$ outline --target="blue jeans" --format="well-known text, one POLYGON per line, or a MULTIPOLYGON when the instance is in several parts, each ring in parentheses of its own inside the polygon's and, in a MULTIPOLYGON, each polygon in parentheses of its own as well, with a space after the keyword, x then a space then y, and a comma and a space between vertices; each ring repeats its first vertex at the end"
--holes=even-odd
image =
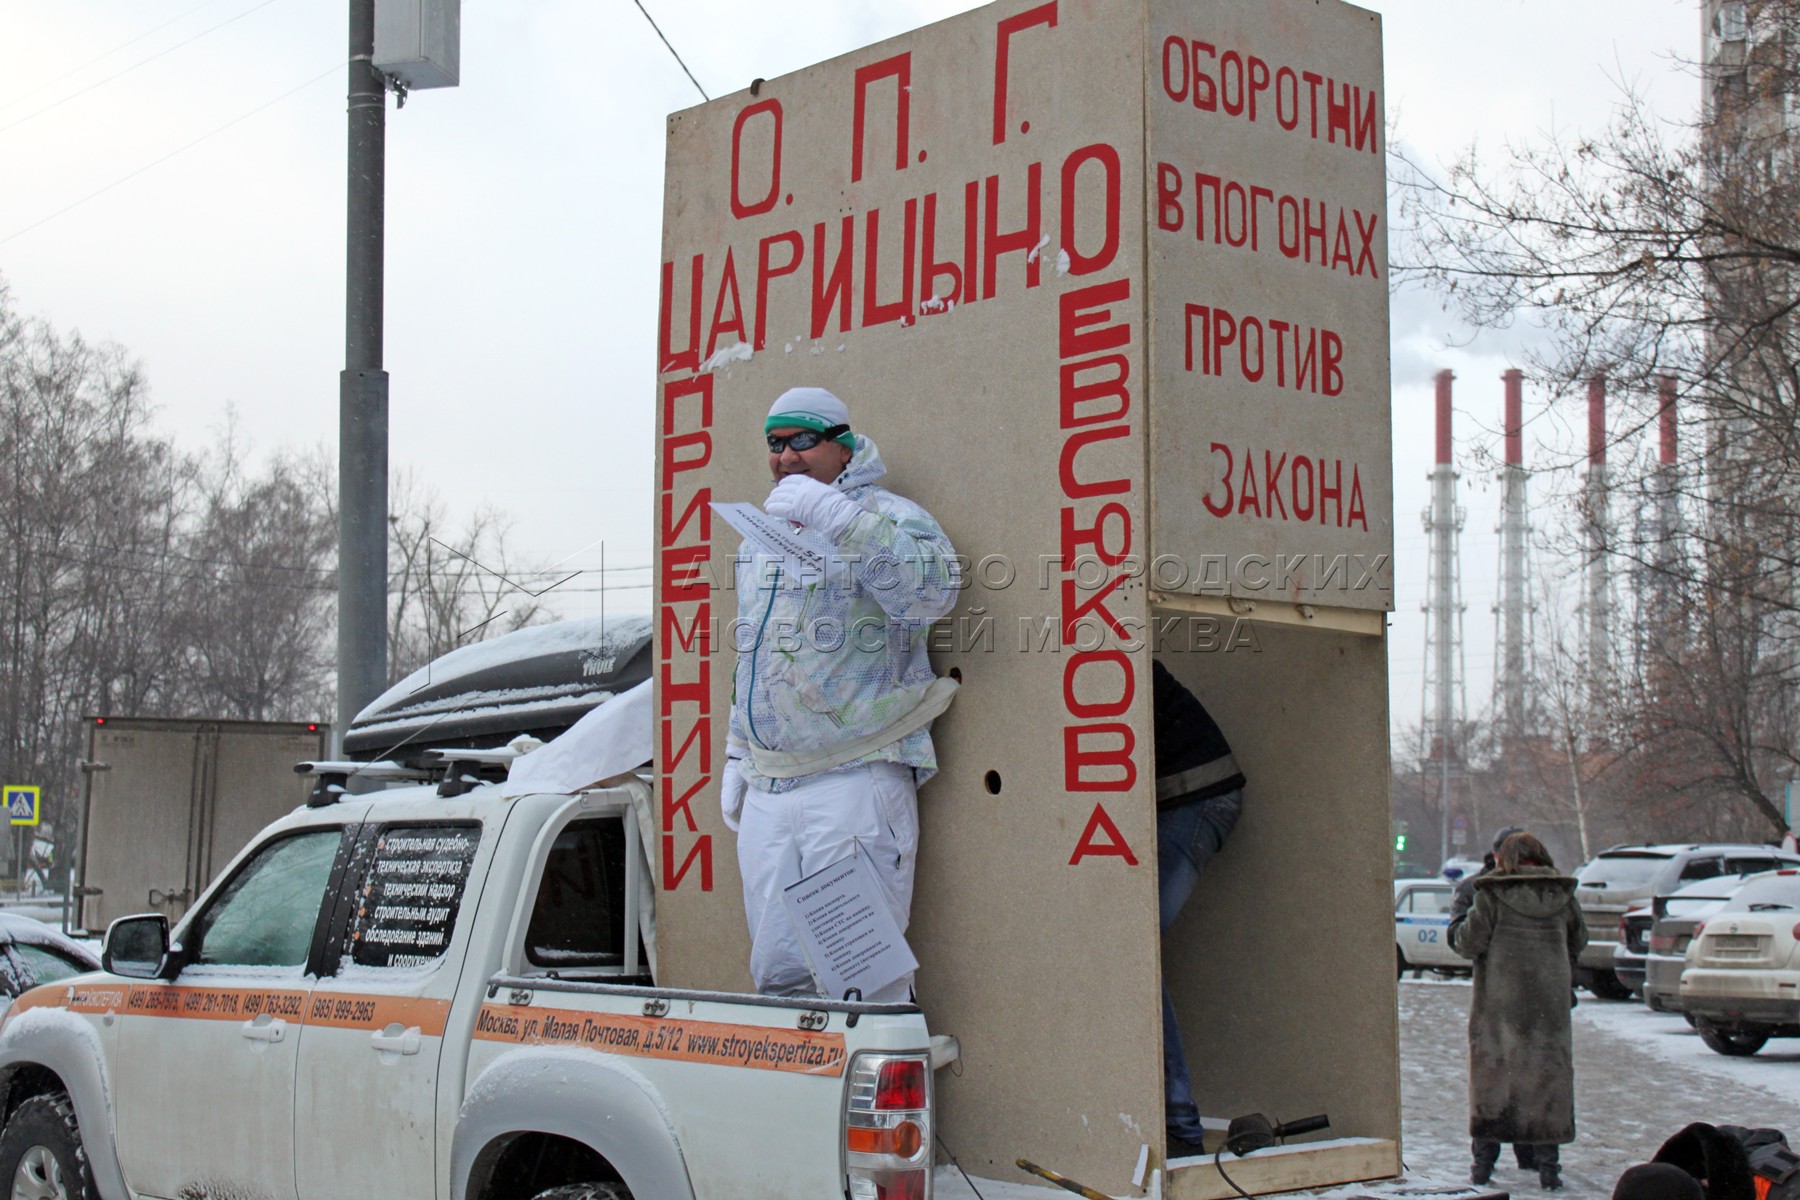
MULTIPOLYGON (((1241 788, 1215 797, 1157 811, 1160 929, 1166 933, 1191 895, 1206 865, 1223 845, 1239 818, 1244 800, 1241 788)), ((1171 997, 1165 981, 1162 991, 1166 1123, 1170 1134, 1198 1145, 1203 1132, 1171 997)))

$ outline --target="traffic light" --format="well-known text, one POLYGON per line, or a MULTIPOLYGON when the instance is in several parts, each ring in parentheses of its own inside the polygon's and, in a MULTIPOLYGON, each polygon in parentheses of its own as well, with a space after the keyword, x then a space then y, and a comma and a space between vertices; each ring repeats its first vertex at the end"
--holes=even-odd
POLYGON ((1407 847, 1408 826, 1406 821, 1397 819, 1394 823, 1395 831, 1394 848, 1396 854, 1404 854, 1407 847))

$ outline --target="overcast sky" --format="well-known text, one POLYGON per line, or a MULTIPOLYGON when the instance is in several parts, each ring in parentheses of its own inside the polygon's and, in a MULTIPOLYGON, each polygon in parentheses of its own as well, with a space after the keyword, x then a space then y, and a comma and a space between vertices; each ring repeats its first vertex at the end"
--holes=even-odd
MULTIPOLYGON (((529 557, 595 569, 604 540, 609 584, 648 584, 650 558, 653 366, 665 115, 700 98, 631 0, 465 0, 460 88, 418 93, 388 120, 387 340, 394 464, 434 485, 461 510, 489 500, 517 518, 518 548, 529 557)), ((346 5, 340 0, 0 0, 0 270, 23 310, 126 348, 146 366, 162 430, 194 449, 211 441, 234 406, 241 434, 259 450, 333 444, 342 356, 346 5)), ((1700 20, 1692 0, 1372 0, 1385 22, 1389 127, 1426 162, 1560 128, 1599 130, 1631 81, 1672 119, 1692 114, 1700 20)), ((1458 450, 1472 449, 1498 421, 1500 376, 1517 344, 1458 333, 1423 296, 1400 296, 1393 313, 1398 608, 1390 631, 1394 720, 1418 720, 1426 541, 1417 517, 1428 501, 1430 376, 1445 366, 1457 371, 1458 450)), ((715 97, 975 6, 957 1, 644 0, 701 84, 715 97)), ((1464 473, 1464 568, 1470 707, 1485 703, 1492 674, 1496 491, 1480 472, 1464 473)), ((596 611, 598 576, 584 575, 561 599, 566 616, 596 611)), ((609 591, 607 604, 645 608, 649 590, 609 591)))

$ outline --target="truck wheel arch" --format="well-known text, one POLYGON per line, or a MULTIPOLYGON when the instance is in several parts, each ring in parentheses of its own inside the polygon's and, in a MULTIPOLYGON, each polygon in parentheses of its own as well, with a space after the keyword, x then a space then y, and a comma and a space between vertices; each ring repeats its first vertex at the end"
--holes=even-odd
POLYGON ((543 1134, 579 1143, 608 1164, 631 1191, 633 1200, 693 1200, 692 1188, 673 1124, 651 1085, 640 1074, 611 1056, 589 1051, 538 1051, 522 1049, 504 1054, 472 1081, 458 1118, 452 1144, 452 1200, 486 1200, 494 1167, 507 1147, 520 1136, 543 1134))
POLYGON ((33 1032, 33 1044, 28 1055, 0 1040, 0 1110, 8 1116, 27 1098, 50 1091, 63 1091, 70 1097, 96 1188, 103 1200, 129 1200, 130 1195, 117 1159, 109 1084, 103 1062, 97 1059, 90 1030, 47 1028, 40 1024, 33 1032))

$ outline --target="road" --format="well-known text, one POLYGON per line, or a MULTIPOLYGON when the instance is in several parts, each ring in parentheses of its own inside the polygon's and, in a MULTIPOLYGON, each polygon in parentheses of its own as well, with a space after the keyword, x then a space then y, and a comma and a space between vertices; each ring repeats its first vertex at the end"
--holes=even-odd
MULTIPOLYGON (((1707 1050, 1679 1016, 1651 1013, 1639 1003, 1598 1001, 1585 994, 1574 1014, 1578 1140, 1562 1151, 1568 1197, 1607 1197, 1624 1168, 1648 1160, 1665 1138, 1692 1121, 1776 1126, 1800 1135, 1800 1039, 1777 1039, 1751 1059, 1730 1059, 1707 1050)), ((1412 1177, 1454 1181, 1468 1178, 1466 1020, 1471 991, 1467 983, 1405 979, 1400 984, 1404 1155, 1412 1177)), ((1504 1153, 1494 1183, 1521 1196, 1540 1195, 1534 1175, 1514 1168, 1504 1153)))

